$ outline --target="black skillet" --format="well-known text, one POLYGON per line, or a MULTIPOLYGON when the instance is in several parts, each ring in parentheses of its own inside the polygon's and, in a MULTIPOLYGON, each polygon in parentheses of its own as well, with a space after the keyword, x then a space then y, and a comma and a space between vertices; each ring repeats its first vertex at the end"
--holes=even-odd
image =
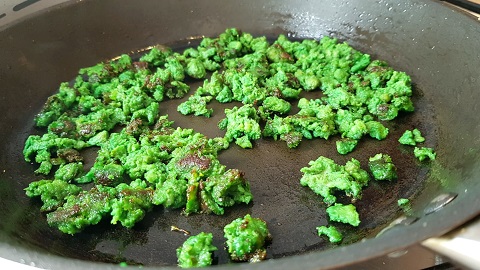
MULTIPOLYGON (((175 250, 185 239, 184 235, 170 231, 171 224, 198 234, 201 230, 213 232, 217 247, 223 247, 222 227, 233 219, 248 213, 267 220, 274 240, 267 250, 269 261, 247 266, 253 268, 314 269, 345 265, 400 249, 430 237, 440 235, 460 225, 478 214, 480 207, 478 195, 480 172, 479 148, 480 144, 479 109, 480 93, 480 24, 473 18, 435 1, 259 1, 193 1, 179 0, 151 1, 105 0, 73 2, 60 5, 4 28, 0 33, 0 107, 2 111, 0 118, 0 253, 5 258, 54 269, 113 268, 120 262, 156 267, 176 264, 175 250), (282 33, 296 39, 333 36, 376 58, 388 61, 390 65, 411 75, 414 85, 416 111, 412 114, 404 114, 388 125, 391 132, 388 140, 379 142, 364 138, 355 152, 345 156, 336 155, 334 140, 304 141, 298 149, 289 150, 283 142, 259 140, 250 151, 234 147, 221 154, 221 159, 228 167, 241 169, 250 181, 254 198, 252 205, 230 208, 224 216, 200 215, 185 217, 180 215, 180 211, 157 208, 131 230, 102 223, 74 236, 65 235, 47 225, 37 201, 26 198, 23 191, 30 181, 40 178, 32 173, 36 166, 24 162, 21 153, 25 139, 35 130, 32 120, 48 96, 55 92, 60 82, 72 80, 79 69, 127 52, 134 52, 155 44, 164 44, 180 49, 193 44, 202 36, 215 36, 229 27, 236 27, 244 31, 273 38, 282 33), (334 246, 316 235, 315 226, 326 225, 325 206, 313 192, 299 185, 299 169, 322 154, 342 163, 354 156, 365 165, 368 157, 379 152, 389 153, 399 168, 399 180, 391 183, 372 182, 356 205, 363 220, 358 229, 341 228, 348 231, 342 246, 334 246), (412 148, 400 146, 396 141, 403 131, 416 127, 421 129, 427 137, 426 146, 434 147, 438 154, 436 162, 419 162, 412 157, 412 148), (419 219, 407 226, 398 226, 375 238, 377 234, 402 214, 395 202, 400 198, 410 198, 413 206, 413 215, 419 219), (425 215, 424 211, 435 197, 447 193, 459 194, 452 202, 435 213, 425 215)), ((215 104, 215 116, 209 119, 179 116, 175 111, 177 100, 161 104, 161 112, 169 114, 178 126, 195 128, 209 136, 223 135, 216 127, 224 107, 215 104)), ((215 258, 217 264, 229 263, 225 251, 220 248, 215 258)), ((247 267, 244 263, 228 267, 247 267)))

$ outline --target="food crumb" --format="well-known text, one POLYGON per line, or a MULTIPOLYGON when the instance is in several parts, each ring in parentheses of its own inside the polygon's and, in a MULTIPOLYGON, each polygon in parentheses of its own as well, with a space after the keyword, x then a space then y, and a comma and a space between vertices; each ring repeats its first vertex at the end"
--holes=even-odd
POLYGON ((436 154, 433 149, 433 148, 424 147, 418 148, 420 147, 415 147, 414 152, 415 157, 416 157, 421 161, 422 161, 426 159, 435 160, 436 156, 436 154))
POLYGON ((379 180, 392 180, 397 178, 397 174, 395 165, 394 165, 390 156, 386 154, 380 153, 374 156, 369 158, 369 162, 368 164, 371 172, 374 177, 374 179, 379 180))
POLYGON ((411 211, 411 207, 410 200, 405 198, 400 198, 399 200, 398 198, 397 205, 406 213, 410 213, 411 211))
POLYGON ((212 258, 213 252, 218 249, 212 245, 213 239, 212 233, 206 233, 202 232, 197 235, 191 236, 176 250, 178 261, 178 266, 182 268, 203 267, 211 265, 213 260, 212 258))
POLYGON ((339 230, 334 226, 320 226, 316 228, 319 236, 326 235, 328 238, 331 243, 337 243, 342 241, 343 237, 343 236, 339 230))
POLYGON ((308 163, 309 167, 305 167, 300 170, 303 174, 302 178, 300 180, 301 186, 307 186, 317 194, 323 197, 323 201, 328 204, 332 204, 336 202, 337 198, 336 195, 341 191, 354 199, 361 199, 362 190, 368 183, 370 179, 368 173, 360 167, 360 162, 353 158, 344 165, 344 166, 336 164, 334 160, 321 156, 319 158, 308 163))
POLYGON ((402 144, 406 145, 410 145, 414 146, 418 143, 421 143, 425 141, 425 139, 421 134, 421 132, 417 129, 416 128, 412 130, 406 130, 402 136, 400 137, 398 141, 402 144))
POLYGON ((265 221, 259 218, 253 218, 248 214, 243 218, 236 219, 224 227, 224 235, 226 239, 227 249, 231 259, 234 261, 241 261, 258 262, 266 259, 267 254, 265 246, 272 238, 268 229, 265 221))
POLYGON ((358 213, 355 206, 352 204, 344 205, 339 203, 335 203, 334 205, 327 208, 326 210, 329 217, 331 221, 341 222, 344 223, 349 224, 356 227, 360 224, 359 214, 358 213))

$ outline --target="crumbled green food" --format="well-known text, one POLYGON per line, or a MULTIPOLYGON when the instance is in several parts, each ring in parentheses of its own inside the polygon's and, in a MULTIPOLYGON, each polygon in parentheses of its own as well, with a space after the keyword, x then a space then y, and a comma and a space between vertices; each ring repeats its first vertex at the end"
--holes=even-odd
MULTIPOLYGON (((37 164, 36 173, 52 176, 52 180, 33 181, 26 189, 27 196, 41 198, 48 223, 66 233, 73 234, 110 217, 110 222, 130 228, 142 219, 146 213, 156 206, 168 208, 182 208, 184 214, 205 213, 223 214, 226 207, 241 203, 249 204, 252 199, 249 183, 238 169, 229 169, 219 161, 218 154, 233 142, 244 148, 253 148, 253 142, 263 136, 285 141, 290 148, 296 148, 303 139, 342 137, 337 140, 338 151, 342 154, 350 153, 365 135, 380 140, 387 138, 388 130, 381 122, 392 120, 402 111, 413 112, 411 80, 407 74, 394 70, 383 61, 375 60, 334 38, 324 37, 320 40, 289 41, 283 34, 270 44, 265 37, 257 37, 230 27, 216 37, 202 39, 199 45, 177 52, 163 46, 155 46, 137 60, 125 55, 80 70, 74 81, 61 83, 57 93, 48 98, 43 108, 35 117, 35 124, 46 132, 42 135, 32 135, 26 140, 23 153, 26 161, 37 164), (187 97, 189 93, 188 99, 177 107, 178 113, 210 117, 214 111, 206 106, 213 100, 223 103, 239 102, 244 105, 225 110, 225 117, 217 126, 226 132, 223 138, 208 138, 192 129, 174 128, 168 117, 159 115, 163 100, 187 97), (94 147, 99 151, 92 168, 84 168, 83 150, 94 147), (301 98, 303 91, 321 91, 317 99, 301 98), (203 84, 191 93, 188 81, 203 80, 203 84), (291 106, 298 103, 298 112, 291 106)), ((323 197, 328 205, 336 202, 336 191, 340 191, 357 200, 369 180, 368 173, 361 168, 358 161, 354 159, 341 166, 326 158, 320 158, 304 168, 301 183, 323 197)), ((246 259, 256 260, 265 255, 261 252, 246 259)))
POLYGON ((237 107, 230 109, 225 109, 226 118, 220 121, 218 125, 221 130, 226 130, 225 138, 231 143, 234 139, 236 144, 243 148, 252 148, 253 146, 251 141, 259 139, 261 136, 261 129, 259 123, 260 118, 257 113, 256 109, 251 105, 245 105, 239 108, 237 107))
POLYGON ((343 237, 342 233, 334 226, 321 226, 317 227, 318 236, 320 236, 324 235, 328 237, 330 242, 334 243, 338 243, 342 241, 343 237))
POLYGON ((64 202, 66 197, 70 195, 75 195, 81 192, 82 188, 72 184, 66 182, 61 180, 38 180, 30 183, 28 187, 25 189, 27 197, 34 197, 39 196, 43 203, 41 210, 44 211, 51 211, 62 205, 64 202))
POLYGON ((389 129, 379 122, 375 121, 370 121, 365 123, 369 134, 372 138, 374 138, 378 140, 382 140, 386 138, 389 132, 389 129))
POLYGON ((434 148, 423 147, 417 148, 419 147, 415 147, 414 150, 414 155, 421 161, 425 160, 426 159, 435 160, 436 156, 436 154, 433 149, 434 148))
POLYGON ((189 61, 187 61, 186 73, 190 76, 197 79, 201 79, 205 77, 206 75, 206 70, 204 64, 198 59, 192 58, 194 59, 189 59, 189 61))
POLYGON ((300 142, 304 137, 308 139, 319 138, 327 139, 331 136, 337 133, 334 120, 335 114, 331 106, 322 104, 324 103, 320 100, 308 100, 302 97, 297 104, 300 110, 297 114, 287 116, 285 118, 275 115, 273 119, 268 119, 262 134, 266 137, 273 137, 275 140, 280 139, 286 141, 288 146, 291 148, 297 147, 300 142))
POLYGON ((291 104, 287 101, 274 96, 270 96, 264 99, 261 107, 263 111, 268 112, 266 113, 272 112, 270 113, 287 114, 291 109, 291 104))
POLYGON ((68 163, 60 165, 58 169, 55 173, 55 174, 54 178, 60 180, 67 182, 69 182, 83 175, 84 171, 83 168, 83 164, 80 162, 77 163, 75 162, 71 163, 68 163))
MULTIPOLYGON (((196 49, 191 48, 184 52, 184 56, 196 57, 205 64, 206 59, 219 63, 223 61, 224 70, 215 69, 211 77, 195 91, 195 96, 212 97, 222 103, 236 101, 251 105, 258 105, 258 114, 266 123, 261 135, 285 141, 290 148, 297 147, 303 138, 311 139, 319 137, 326 139, 338 133, 350 139, 359 140, 366 134, 379 140, 385 139, 389 130, 374 118, 384 121, 393 120, 402 111, 410 112, 414 110, 413 104, 410 98, 412 94, 410 77, 403 72, 395 71, 383 61, 371 60, 370 56, 357 51, 345 43, 340 43, 334 38, 324 37, 319 41, 312 40, 290 41, 282 34, 270 45, 264 37, 254 38, 249 34, 230 29, 215 39, 205 38, 196 49), (300 99, 298 105, 300 112, 293 115, 283 115, 290 111, 289 100, 300 98, 300 94, 303 90, 308 91, 319 90, 323 92, 323 98, 316 100, 300 99)), ((250 147, 251 139, 239 135, 238 143, 246 147, 250 147)), ((205 108, 200 106, 198 114, 193 108, 190 113, 204 115, 205 108)), ((181 108, 191 108, 188 101, 181 108)))
POLYGON ((227 249, 231 259, 234 261, 242 261, 257 262, 263 260, 265 260, 267 255, 265 245, 271 240, 271 236, 268 230, 266 222, 258 218, 253 218, 248 214, 243 218, 236 219, 224 227, 224 235, 226 239, 227 249))
POLYGON ((111 223, 116 224, 119 220, 123 226, 129 228, 133 227, 135 223, 143 219, 145 213, 151 209, 153 205, 152 199, 153 195, 153 188, 148 186, 146 182, 138 179, 129 184, 123 183, 118 184, 115 188, 117 192, 116 198, 112 200, 112 209, 111 213, 112 217, 111 223))
POLYGON ((341 222, 344 223, 349 224, 353 226, 358 226, 360 223, 360 218, 355 206, 352 204, 344 205, 339 203, 335 203, 335 204, 331 206, 326 209, 328 215, 331 221, 341 222))
POLYGON ((210 117, 213 112, 213 109, 210 109, 205 106, 211 101, 213 97, 211 96, 203 96, 193 95, 188 98, 188 100, 178 106, 177 110, 182 114, 185 115, 193 114, 197 116, 203 116, 210 117))
POLYGON ((351 111, 340 109, 337 113, 335 121, 338 126, 338 128, 344 138, 345 137, 357 140, 361 139, 364 135, 368 133, 367 127, 364 121, 360 119, 361 115, 357 112, 353 113, 351 111))
POLYGON ((317 160, 309 162, 310 167, 305 167, 301 169, 303 175, 299 182, 304 186, 307 186, 317 194, 323 197, 324 202, 328 204, 332 204, 336 202, 337 199, 335 195, 336 191, 342 191, 347 195, 355 199, 361 199, 362 189, 368 184, 369 178, 368 173, 360 167, 360 162, 353 158, 343 166, 337 164, 332 160, 322 156, 320 156, 317 160))
POLYGON ((379 153, 374 156, 369 158, 369 162, 368 164, 371 172, 375 180, 393 180, 397 178, 397 170, 390 156, 386 154, 379 153))
POLYGON ((404 212, 409 213, 411 211, 411 207, 410 200, 405 198, 400 198, 399 200, 398 198, 397 204, 404 212))
POLYGON ((402 136, 400 137, 398 141, 402 144, 406 145, 410 145, 414 146, 418 143, 421 143, 425 141, 425 139, 421 134, 421 133, 418 129, 415 129, 411 130, 406 130, 402 136))
POLYGON ((212 264, 212 259, 213 251, 218 249, 212 244, 213 240, 213 235, 210 233, 206 233, 202 232, 197 235, 191 236, 183 243, 181 247, 177 248, 176 252, 178 260, 178 265, 182 268, 203 267, 208 266, 212 264))
POLYGON ((198 200, 202 206, 202 211, 214 213, 220 215, 224 213, 224 208, 232 206, 237 203, 244 203, 248 204, 253 198, 250 192, 249 184, 243 177, 243 173, 235 169, 231 169, 220 175, 214 175, 207 178, 201 191, 201 200, 198 200))
POLYGON ((353 151, 353 150, 356 146, 358 144, 358 140, 347 138, 346 138, 336 141, 336 146, 338 153, 342 154, 343 155, 347 154, 353 151))
POLYGON ((82 160, 82 158, 77 159, 68 154, 64 155, 68 150, 79 150, 88 146, 84 141, 67 138, 60 138, 55 134, 47 133, 42 136, 34 135, 29 136, 26 141, 23 152, 26 161, 29 162, 34 161, 40 164, 39 168, 34 172, 47 175, 51 170, 54 164, 54 163, 63 164, 61 163, 72 162, 68 159, 82 160), (56 160, 51 156, 57 156, 56 160))
POLYGON ((165 116, 161 116, 152 128, 141 122, 133 122, 117 133, 111 133, 108 139, 100 144, 98 155, 91 169, 87 173, 78 174, 78 163, 68 163, 61 165, 55 176, 57 180, 45 188, 32 184, 27 191, 28 196, 40 196, 45 203, 45 210, 56 210, 46 216, 50 224, 56 226, 64 232, 72 234, 79 232, 86 226, 95 224, 108 215, 112 216, 111 223, 115 224, 119 222, 127 228, 133 227, 155 205, 162 205, 168 208, 185 208, 185 214, 202 212, 220 214, 224 214, 224 208, 232 206, 237 203, 249 203, 252 199, 249 184, 243 177, 242 173, 235 169, 228 169, 217 160, 218 152, 229 145, 221 138, 209 139, 191 129, 171 128, 172 122, 165 116), (74 185, 67 186, 61 190, 54 190, 60 180, 81 183, 95 182, 95 188, 90 191, 70 191, 74 185), (143 131, 142 136, 137 137, 137 130, 143 131), (79 210, 72 211, 77 206, 79 210))
POLYGON ((402 207, 409 204, 410 202, 410 200, 405 198, 402 198, 398 200, 397 203, 398 205, 402 207))
MULTIPOLYGON (((32 183, 26 190, 28 196, 39 196, 44 203, 41 211, 51 211, 47 216, 49 224, 68 234, 77 233, 89 225, 97 224, 101 219, 110 217, 113 224, 119 223, 129 229, 156 205, 171 208, 184 208, 184 214, 207 213, 223 214, 225 208, 238 203, 249 203, 252 199, 249 184, 240 171, 227 168, 218 161, 218 152, 227 148, 232 140, 245 147, 260 136, 261 132, 257 122, 251 126, 258 118, 256 108, 248 108, 239 114, 246 119, 232 119, 226 137, 210 139, 190 129, 174 128, 166 116, 159 116, 161 101, 170 98, 182 98, 190 89, 183 79, 205 79, 208 71, 218 72, 224 62, 254 51, 265 51, 269 44, 264 38, 254 38, 235 29, 228 29, 216 39, 205 38, 197 48, 187 48, 182 54, 158 45, 136 60, 127 55, 89 67, 81 69, 74 83, 61 83, 58 93, 49 98, 41 111, 35 118, 36 126, 46 128, 44 135, 31 135, 26 141, 23 153, 26 161, 39 164, 37 173, 48 175, 53 171, 53 180, 32 183), (83 150, 94 146, 99 148, 94 164, 87 172, 83 166, 83 150), (92 182, 94 186, 91 190, 83 190, 81 185, 92 182), (233 131, 234 121, 243 121, 243 126, 233 131)), ((191 95, 187 101, 178 107, 180 113, 210 116, 213 111, 205 106, 214 98, 244 101, 249 104, 257 100, 256 94, 266 92, 265 88, 257 89, 259 77, 250 72, 255 70, 262 74, 269 73, 261 56, 255 60, 247 57, 244 61, 252 64, 239 74, 231 71, 216 79, 214 75, 204 85, 206 95, 191 95)), ((276 105, 268 110, 285 110, 276 105)))
POLYGON ((72 234, 78 233, 88 226, 98 224, 102 218, 110 212, 112 208, 112 201, 115 196, 115 189, 111 187, 96 186, 88 191, 83 191, 75 195, 68 195, 66 198, 66 202, 59 207, 54 211, 47 214, 47 221, 49 225, 57 227, 61 231, 65 233, 72 234))

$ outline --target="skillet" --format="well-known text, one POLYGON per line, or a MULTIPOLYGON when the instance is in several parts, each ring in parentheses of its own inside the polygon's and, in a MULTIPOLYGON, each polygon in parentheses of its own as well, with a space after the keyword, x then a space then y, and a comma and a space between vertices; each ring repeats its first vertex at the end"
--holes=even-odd
MULTIPOLYGON (((219 248, 223 245, 221 230, 226 223, 247 213, 264 218, 270 225, 274 240, 267 251, 271 260, 251 267, 258 268, 276 267, 305 269, 343 265, 400 249, 430 237, 443 234, 477 215, 480 209, 478 196, 479 160, 479 131, 478 106, 480 25, 472 18, 433 1, 356 1, 316 2, 298 1, 274 1, 242 2, 206 1, 199 3, 192 1, 85 1, 60 5, 5 28, 0 33, 1 82, 0 151, 1 208, 0 235, 2 256, 48 268, 112 267, 121 261, 155 267, 175 264, 175 250, 186 237, 169 231, 175 225, 194 232, 213 231, 219 248), (333 36, 376 58, 388 61, 391 66, 410 74, 414 83, 416 113, 403 115, 390 126, 390 140, 380 143, 364 139, 355 152, 345 157, 335 154, 333 141, 304 141, 299 149, 289 150, 283 143, 266 140, 259 141, 251 151, 233 147, 220 156, 227 166, 243 170, 251 183, 254 200, 252 206, 231 208, 223 217, 197 215, 185 218, 177 212, 157 208, 132 230, 99 224, 74 237, 62 234, 46 225, 45 218, 38 210, 38 203, 25 197, 23 188, 36 177, 32 173, 34 166, 24 162, 21 153, 26 136, 35 131, 32 119, 48 96, 55 92, 60 82, 71 80, 79 69, 130 51, 136 51, 154 44, 166 44, 179 49, 196 43, 201 36, 216 36, 228 27, 236 27, 257 36, 264 35, 273 38, 282 33, 294 38, 318 38, 325 35, 333 36), (315 195, 299 185, 299 168, 320 155, 330 156, 340 164, 355 156, 365 165, 368 157, 381 150, 391 154, 399 169, 399 182, 383 184, 372 182, 357 205, 362 216, 362 226, 346 235, 343 247, 333 246, 315 235, 314 227, 326 224, 325 207, 315 195), (435 147, 438 154, 436 162, 419 164, 405 148, 394 143, 403 131, 414 127, 424 130, 429 146, 435 147), (395 201, 402 197, 411 198, 417 221, 374 237, 401 214, 395 201), (424 211, 434 197, 447 193, 459 194, 456 199, 436 213, 425 215, 424 211)), ((175 116, 176 101, 166 103, 163 113, 169 113, 179 126, 195 128, 209 136, 221 135, 220 131, 210 127, 223 117, 220 113, 209 119, 175 116)), ((221 248, 216 259, 219 264, 229 262, 221 248)), ((221 112, 221 106, 217 105, 214 112, 221 112)), ((244 267, 236 264, 229 267, 244 267)))

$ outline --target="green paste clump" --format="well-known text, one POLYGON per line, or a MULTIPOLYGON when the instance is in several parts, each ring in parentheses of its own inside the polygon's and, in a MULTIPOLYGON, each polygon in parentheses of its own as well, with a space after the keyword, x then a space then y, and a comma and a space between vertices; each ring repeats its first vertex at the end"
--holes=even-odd
POLYGON ((84 141, 80 140, 61 137, 56 134, 48 133, 41 136, 37 135, 30 135, 26 140, 23 153, 26 162, 34 162, 40 164, 35 173, 48 175, 54 165, 60 165, 69 162, 78 162, 83 161, 83 158, 78 151, 87 147, 88 143, 84 141))
POLYGON ((425 141, 425 139, 422 135, 420 131, 418 129, 415 129, 411 130, 406 130, 402 136, 400 137, 398 141, 402 144, 406 145, 410 145, 414 146, 418 143, 421 143, 425 141))
POLYGON ((353 151, 357 144, 358 144, 358 140, 348 138, 344 138, 340 140, 337 140, 336 143, 337 152, 343 155, 347 154, 353 151))
POLYGON ((76 195, 82 191, 82 188, 75 185, 62 180, 41 180, 30 183, 29 185, 25 190, 27 196, 32 197, 40 196, 40 198, 43 204, 40 211, 50 211, 54 210, 63 204, 66 197, 70 195, 76 195))
POLYGON ((268 119, 272 117, 272 115, 276 114, 280 115, 284 115, 289 113, 292 107, 291 103, 283 99, 279 98, 275 96, 269 96, 267 97, 266 97, 261 106, 258 107, 259 114, 261 115, 262 119, 268 119))
POLYGON ((182 268, 203 267, 208 266, 212 264, 212 260, 213 252, 218 249, 212 244, 213 240, 213 235, 210 233, 206 233, 202 232, 197 235, 191 236, 183 243, 181 247, 177 248, 176 252, 178 260, 178 265, 182 268))
POLYGON ((408 206, 410 204, 410 200, 405 198, 399 198, 397 202, 398 206, 403 207, 408 206))
MULTIPOLYGON (((354 49, 346 43, 340 43, 336 38, 324 37, 320 40, 289 41, 285 35, 280 35, 272 44, 268 43, 265 37, 253 37, 249 34, 233 29, 229 29, 217 38, 205 38, 197 48, 190 48, 181 56, 199 59, 196 63, 208 60, 217 62, 224 60, 222 69, 214 69, 213 75, 202 84, 188 100, 181 104, 178 109, 183 114, 190 114, 210 116, 212 112, 206 106, 210 100, 216 100, 223 103, 235 101, 252 106, 256 109, 264 127, 261 135, 285 141, 290 148, 296 148, 302 139, 325 138, 338 134, 349 139, 347 146, 343 141, 339 142, 339 152, 343 154, 353 151, 355 144, 353 140, 359 140, 367 134, 373 138, 383 140, 388 134, 388 129, 380 122, 392 120, 402 111, 411 112, 414 108, 410 97, 412 93, 410 77, 403 72, 393 70, 385 62, 371 59, 368 54, 364 54, 354 49), (301 97, 301 91, 321 91, 323 95, 320 99, 307 100, 301 97), (293 100, 298 100, 299 113, 289 114, 293 100)), ((242 147, 250 148, 252 140, 259 139, 254 137, 244 137, 240 131, 238 144, 242 147)))
POLYGON ((358 226, 360 223, 360 218, 355 206, 352 204, 344 205, 339 203, 335 203, 335 204, 327 208, 327 213, 331 221, 341 222, 344 223, 349 224, 353 226, 358 226))
POLYGON ((59 207, 55 211, 47 213, 47 220, 50 225, 56 227, 61 231, 65 233, 72 234, 78 233, 88 226, 97 224, 107 215, 112 211, 112 203, 115 198, 116 192, 115 188, 106 186, 99 185, 87 191, 83 191, 76 195, 70 195, 65 198, 65 202, 59 207))
POLYGON ((369 162, 368 164, 371 172, 375 180, 393 180, 397 178, 397 170, 390 156, 386 154, 379 153, 374 156, 369 158, 369 162))
MULTIPOLYGON (((226 138, 209 138, 191 129, 173 128, 167 116, 159 115, 162 100, 184 97, 190 89, 185 79, 206 79, 207 72, 218 70, 224 61, 242 55, 237 46, 228 45, 237 32, 230 28, 211 44, 207 40, 202 43, 205 48, 201 50, 187 49, 182 53, 175 52, 168 48, 159 46, 153 48, 137 60, 127 55, 80 70, 74 82, 61 84, 57 93, 49 97, 43 108, 35 118, 36 127, 44 128, 44 135, 32 135, 26 140, 23 152, 26 161, 40 164, 35 173, 48 175, 53 178, 33 182, 25 189, 28 197, 39 197, 44 204, 40 209, 46 212, 49 225, 57 227, 64 233, 75 234, 103 219, 109 219, 112 224, 120 223, 124 227, 131 228, 156 206, 171 208, 183 208, 184 214, 201 213, 223 214, 225 208, 238 203, 249 203, 252 199, 249 184, 238 169, 228 169, 218 161, 218 153, 227 148, 232 139, 242 142, 236 135, 226 138), (98 147, 98 153, 92 168, 84 168, 83 149, 98 147)), ((186 105, 179 107, 180 112, 194 112, 200 115, 208 116, 213 112, 205 106, 213 97, 195 95, 190 97, 186 105)), ((249 131, 246 125, 242 131, 249 131)))
POLYGON ((317 232, 319 236, 320 236, 324 235, 328 237, 329 241, 333 243, 338 243, 342 241, 343 237, 342 233, 334 226, 321 226, 317 227, 317 232))
POLYGON ((436 154, 433 148, 425 147, 415 147, 414 152, 415 157, 416 157, 421 161, 422 161, 426 159, 435 160, 436 156, 436 154))
POLYGON ((231 259, 234 261, 242 261, 257 262, 265 259, 267 255, 265 245, 271 240, 271 236, 268 230, 266 222, 258 218, 253 218, 248 214, 243 218, 239 218, 233 221, 224 227, 224 235, 226 239, 227 249, 231 259))
POLYGON ((418 160, 422 161, 426 159, 434 160, 436 158, 436 154, 433 148, 425 147, 416 147, 417 143, 421 143, 425 142, 425 138, 423 137, 421 133, 418 129, 415 129, 411 131, 410 130, 406 130, 402 136, 398 140, 401 144, 415 146, 414 151, 414 155, 418 160))
POLYGON ((225 139, 229 142, 235 141, 236 144, 243 148, 252 148, 253 146, 251 141, 261 138, 261 129, 259 123, 260 118, 258 114, 256 109, 251 105, 245 105, 239 108, 237 107, 230 109, 225 109, 226 118, 225 118, 219 122, 218 127, 223 130, 226 130, 225 139))
POLYGON ((224 214, 224 207, 229 207, 237 203, 249 203, 252 199, 249 184, 243 177, 242 173, 235 169, 228 169, 218 161, 218 152, 227 147, 228 143, 221 138, 210 139, 190 129, 174 128, 166 116, 161 116, 152 129, 147 126, 132 123, 117 133, 111 133, 107 140, 102 142, 95 162, 90 170, 74 180, 63 176, 51 181, 33 182, 26 191, 29 197, 40 196, 45 203, 44 210, 55 210, 46 216, 50 225, 59 227, 63 232, 71 234, 79 232, 86 226, 98 223, 102 218, 110 216, 112 225, 118 222, 129 229, 137 222, 143 219, 144 215, 156 205, 162 205, 167 208, 184 208, 184 214, 205 213, 224 214), (67 179, 79 183, 95 183, 94 188, 90 191, 79 192, 80 188, 66 182, 67 179), (142 136, 136 137, 137 130, 142 130, 142 136), (80 211, 73 211, 72 209, 80 206, 80 211), (58 181, 66 181, 61 186, 58 181), (63 190, 54 190, 58 187, 63 190))
POLYGON ((368 183, 370 178, 367 172, 360 167, 360 162, 353 158, 343 166, 337 164, 332 160, 321 155, 317 160, 309 162, 310 167, 305 167, 301 169, 303 175, 299 182, 304 186, 307 186, 317 194, 323 197, 324 202, 328 204, 332 204, 336 202, 337 198, 335 194, 337 191, 341 191, 354 199, 361 199, 362 190, 368 183))
POLYGON ((202 116, 209 117, 213 114, 213 109, 209 108, 207 108, 207 104, 212 100, 212 96, 207 96, 191 95, 188 99, 188 100, 181 104, 177 107, 178 112, 185 115, 192 114, 196 116, 202 116))
POLYGON ((405 198, 401 198, 397 200, 397 205, 406 213, 410 213, 412 210, 410 200, 405 198))
MULTIPOLYGON (((163 46, 156 46, 137 59, 124 54, 112 60, 81 69, 74 81, 61 83, 57 93, 48 98, 43 108, 34 118, 36 126, 44 130, 44 135, 32 135, 26 140, 23 152, 26 161, 38 164, 37 174, 47 175, 51 178, 32 182, 25 190, 28 197, 39 197, 43 204, 41 211, 47 211, 47 222, 65 233, 74 234, 107 218, 112 223, 131 228, 156 206, 183 209, 183 214, 204 213, 224 214, 225 208, 241 203, 248 204, 252 199, 249 183, 238 169, 229 169, 218 160, 218 154, 233 142, 244 148, 252 148, 254 141, 262 137, 285 141, 290 148, 296 148, 303 139, 340 137, 337 141, 337 151, 343 155, 352 152, 360 140, 367 135, 378 140, 386 139, 389 131, 385 123, 396 118, 399 113, 413 111, 411 80, 407 74, 393 69, 385 62, 376 60, 333 38, 324 37, 320 40, 289 41, 283 34, 270 44, 265 37, 254 37, 250 34, 231 28, 213 38, 204 38, 198 46, 178 52, 163 46), (175 128, 166 115, 160 116, 162 100, 184 98, 184 102, 177 107, 178 113, 209 117, 215 112, 207 105, 214 100, 222 103, 235 102, 243 104, 224 111, 226 117, 217 124, 226 134, 221 138, 209 138, 191 129, 175 128), (92 168, 84 168, 83 150, 94 147, 99 151, 92 168), (319 98, 313 99, 302 98, 302 91, 319 91, 319 98), (188 81, 203 80, 203 84, 191 93, 188 81), (292 110, 292 104, 298 104, 298 110, 292 110)), ((323 197, 325 202, 330 205, 336 202, 335 192, 341 191, 355 199, 360 198, 362 190, 368 183, 369 177, 355 158, 341 166, 326 158, 321 157, 303 169, 301 183, 323 197)), ((257 260, 264 257, 264 249, 256 245, 247 254, 245 250, 232 251, 232 258, 243 260, 257 260)), ((422 148, 414 151, 419 160, 435 158, 433 151, 422 148)), ((257 242, 263 245, 269 234, 256 219, 251 219, 257 230, 263 232, 257 242)), ((374 161, 378 165, 390 162, 374 161)))

